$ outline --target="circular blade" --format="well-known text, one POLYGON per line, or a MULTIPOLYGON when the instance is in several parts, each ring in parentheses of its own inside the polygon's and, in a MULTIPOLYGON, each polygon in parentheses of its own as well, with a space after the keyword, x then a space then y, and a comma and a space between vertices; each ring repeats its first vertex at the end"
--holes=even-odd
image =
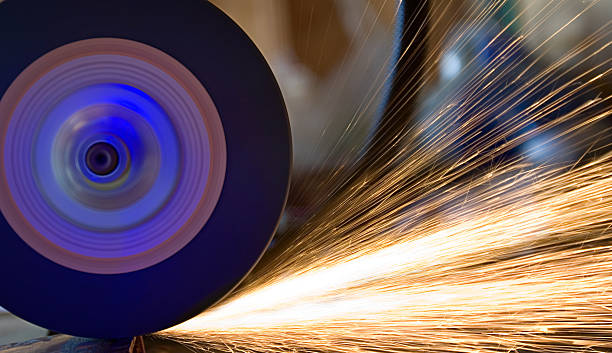
POLYGON ((9 0, 0 4, 0 45, 2 49, 0 83, 0 200, 0 243, 0 305, 28 321, 59 332, 88 337, 127 337, 158 331, 188 319, 221 299, 248 273, 264 251, 276 227, 286 199, 291 162, 291 136, 282 96, 267 63, 245 33, 222 12, 206 1, 184 0, 173 2, 147 0, 90 2, 77 0, 9 0))

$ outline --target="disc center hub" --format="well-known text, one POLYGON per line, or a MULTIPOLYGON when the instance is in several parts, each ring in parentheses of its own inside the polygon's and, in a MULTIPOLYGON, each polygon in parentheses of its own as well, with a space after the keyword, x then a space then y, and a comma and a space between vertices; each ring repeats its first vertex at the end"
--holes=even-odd
POLYGON ((112 144, 105 142, 97 142, 89 147, 86 154, 86 164, 89 170, 93 173, 100 176, 105 176, 110 174, 116 170, 119 163, 119 155, 116 149, 112 144))

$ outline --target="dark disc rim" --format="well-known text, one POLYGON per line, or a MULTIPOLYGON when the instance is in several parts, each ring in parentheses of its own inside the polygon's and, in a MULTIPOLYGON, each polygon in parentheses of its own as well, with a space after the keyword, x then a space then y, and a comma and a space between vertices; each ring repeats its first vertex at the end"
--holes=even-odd
POLYGON ((24 319, 49 329, 78 336, 107 338, 126 337, 155 332, 179 323, 198 314, 224 297, 249 272, 266 248, 277 226, 287 195, 291 166, 291 139, 286 109, 276 81, 264 58, 245 33, 227 16, 207 1, 108 0, 104 1, 60 0, 52 2, 37 0, 8 0, 0 4, 0 45, 8 55, 1 55, 0 96, 5 92, 21 71, 45 53, 71 42, 94 38, 121 38, 140 42, 161 50, 178 60, 194 74, 208 91, 220 115, 227 145, 227 164, 224 185, 217 205, 205 226, 191 242, 165 261, 141 270, 121 274, 101 275, 71 270, 44 258, 26 244, 11 228, 4 217, 0 215, 0 278, 4 286, 0 294, 0 305, 24 319))

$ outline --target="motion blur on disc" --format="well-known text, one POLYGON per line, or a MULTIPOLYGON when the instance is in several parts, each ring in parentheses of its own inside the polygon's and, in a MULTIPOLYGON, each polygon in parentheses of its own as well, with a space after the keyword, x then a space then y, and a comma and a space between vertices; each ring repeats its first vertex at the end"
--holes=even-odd
POLYGON ((0 4, 0 44, 2 48, 0 82, 0 277, 3 281, 0 305, 22 318, 55 331, 86 337, 125 337, 154 332, 187 320, 222 298, 247 274, 265 249, 275 229, 286 199, 291 162, 291 140, 287 116, 281 93, 263 56, 237 25, 209 2, 197 0, 157 1, 8 0, 0 4))

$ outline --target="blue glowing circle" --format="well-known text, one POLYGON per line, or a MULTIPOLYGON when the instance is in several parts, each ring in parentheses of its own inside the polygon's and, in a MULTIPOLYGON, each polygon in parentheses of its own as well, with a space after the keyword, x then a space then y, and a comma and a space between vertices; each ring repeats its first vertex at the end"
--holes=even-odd
POLYGON ((170 120, 160 106, 143 92, 124 84, 99 84, 81 89, 64 98, 47 116, 34 141, 35 176, 47 202, 67 219, 76 224, 95 230, 108 231, 130 227, 141 223, 160 209, 172 193, 176 185, 180 168, 179 161, 179 143, 170 120), (85 155, 90 145, 96 142, 107 142, 118 148, 120 165, 117 172, 107 177, 101 177, 89 172, 85 164, 85 155), (109 182, 100 182, 110 178, 109 182), (50 181, 43 185, 42 181, 50 181))

